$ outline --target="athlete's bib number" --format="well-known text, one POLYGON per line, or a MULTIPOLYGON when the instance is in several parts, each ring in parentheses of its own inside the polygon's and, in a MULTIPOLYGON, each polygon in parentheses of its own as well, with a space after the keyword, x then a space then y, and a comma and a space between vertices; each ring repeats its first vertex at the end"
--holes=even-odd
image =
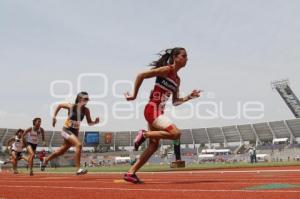
POLYGON ((80 121, 72 121, 71 119, 70 126, 71 128, 78 129, 80 128, 80 121))

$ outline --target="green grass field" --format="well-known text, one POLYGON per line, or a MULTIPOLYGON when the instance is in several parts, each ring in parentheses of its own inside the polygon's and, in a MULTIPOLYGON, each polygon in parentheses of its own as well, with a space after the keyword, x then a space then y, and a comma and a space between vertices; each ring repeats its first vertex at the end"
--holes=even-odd
MULTIPOLYGON (((169 167, 170 166, 166 164, 162 165, 146 165, 139 171, 148 172, 173 171, 183 171, 204 170, 221 169, 244 168, 267 167, 293 166, 300 166, 300 162, 296 162, 276 162, 270 163, 272 162, 260 163, 253 164, 249 163, 218 163, 196 164, 190 164, 188 165, 184 168, 178 168, 174 169, 169 167)), ((126 172, 130 167, 130 165, 115 165, 117 166, 101 167, 87 167, 87 168, 90 173, 97 172, 126 172)), ((73 167, 61 167, 56 169, 52 168, 48 168, 47 167, 46 172, 52 173, 60 173, 71 172, 71 173, 75 172, 75 168, 73 167)), ((19 171, 24 172, 26 172, 26 169, 19 169, 19 171)), ((35 171, 39 171, 39 169, 35 167, 35 171)))

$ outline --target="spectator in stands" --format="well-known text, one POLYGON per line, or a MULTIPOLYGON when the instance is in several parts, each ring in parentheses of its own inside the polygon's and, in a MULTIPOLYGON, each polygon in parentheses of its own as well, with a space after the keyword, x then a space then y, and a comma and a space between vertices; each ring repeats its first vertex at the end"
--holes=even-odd
POLYGON ((135 100, 137 96, 140 87, 144 79, 156 78, 156 82, 154 88, 151 93, 149 102, 145 108, 144 115, 148 123, 149 131, 141 130, 136 137, 134 145, 136 151, 139 147, 148 137, 149 141, 149 146, 135 163, 124 176, 124 180, 134 183, 138 183, 141 182, 136 175, 136 173, 148 160, 155 152, 159 145, 159 140, 162 139, 176 140, 180 138, 181 134, 180 130, 164 115, 165 104, 172 94, 173 101, 173 105, 177 106, 194 98, 198 98, 200 95, 200 90, 193 90, 188 96, 181 98, 179 96, 179 91, 180 79, 177 73, 180 69, 184 68, 187 62, 187 54, 185 48, 177 48, 167 49, 158 60, 151 63, 154 67, 147 71, 141 73, 136 77, 133 94, 125 93, 127 101, 135 100))
POLYGON ((68 116, 64 124, 64 126, 61 132, 61 135, 64 140, 64 142, 60 148, 49 156, 44 158, 42 168, 44 170, 48 162, 54 159, 59 156, 63 155, 71 146, 75 146, 75 164, 77 169, 76 174, 79 175, 83 175, 87 173, 87 171, 85 168, 81 168, 80 165, 81 154, 82 144, 78 137, 81 123, 85 116, 87 121, 88 125, 94 125, 99 123, 99 118, 97 117, 94 121, 91 119, 90 110, 86 106, 89 100, 88 92, 81 92, 76 96, 75 104, 65 103, 59 104, 54 113, 53 120, 53 127, 55 127, 56 121, 56 117, 58 113, 61 109, 66 109, 68 112, 68 116))

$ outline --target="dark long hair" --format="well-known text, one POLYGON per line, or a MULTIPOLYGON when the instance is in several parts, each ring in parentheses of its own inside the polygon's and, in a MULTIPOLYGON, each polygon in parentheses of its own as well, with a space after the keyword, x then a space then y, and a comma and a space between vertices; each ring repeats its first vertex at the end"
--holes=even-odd
POLYGON ((75 105, 77 105, 79 103, 80 99, 86 97, 84 96, 88 96, 88 93, 84 91, 83 91, 79 93, 78 94, 75 101, 75 105))
POLYGON ((35 125, 35 124, 39 119, 41 122, 41 118, 37 118, 39 117, 35 118, 34 118, 32 122, 33 122, 33 125, 35 125))
POLYGON ((74 106, 72 108, 70 113, 69 112, 70 116, 72 114, 71 112, 73 112, 74 109, 77 115, 77 118, 80 118, 80 114, 81 114, 85 107, 86 106, 82 106, 79 112, 77 112, 77 107, 80 100, 81 99, 87 97, 88 97, 88 93, 84 91, 82 91, 76 95, 78 96, 76 97, 74 106))
POLYGON ((16 135, 20 134, 18 133, 23 133, 25 131, 22 129, 18 129, 15 134, 16 135))
POLYGON ((185 48, 181 47, 174 47, 176 48, 167 49, 158 54, 161 57, 156 61, 152 61, 154 62, 150 63, 150 66, 153 66, 153 68, 157 68, 171 64, 175 63, 174 62, 174 57, 175 57, 180 54, 181 49, 182 50, 185 50, 185 48))

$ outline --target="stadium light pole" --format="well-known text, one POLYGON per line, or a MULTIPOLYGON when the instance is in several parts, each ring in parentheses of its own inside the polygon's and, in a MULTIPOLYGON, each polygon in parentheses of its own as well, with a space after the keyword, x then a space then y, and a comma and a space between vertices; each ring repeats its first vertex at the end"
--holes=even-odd
POLYGON ((271 84, 272 89, 278 90, 277 91, 288 107, 293 114, 296 118, 300 118, 300 102, 298 98, 289 85, 290 84, 289 79, 281 79, 283 80, 272 81, 271 84))

